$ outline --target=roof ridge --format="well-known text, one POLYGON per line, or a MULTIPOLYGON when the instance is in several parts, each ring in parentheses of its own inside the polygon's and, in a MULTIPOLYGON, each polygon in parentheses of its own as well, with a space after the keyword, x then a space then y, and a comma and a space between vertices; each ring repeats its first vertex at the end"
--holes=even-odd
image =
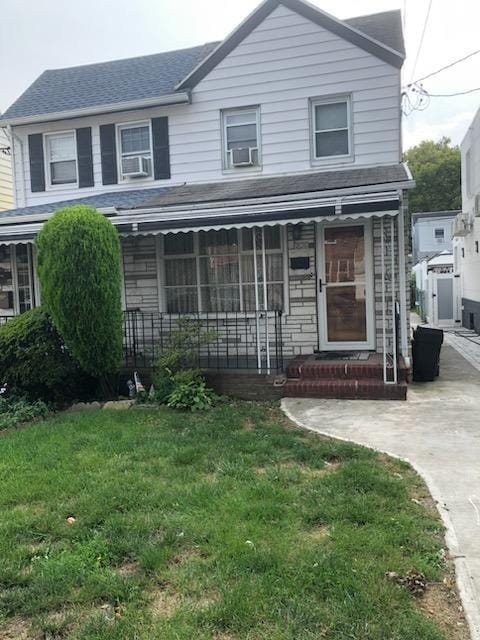
POLYGON ((154 53, 122 58, 118 58, 89 63, 57 68, 46 69, 41 73, 39 77, 46 73, 61 71, 70 71, 76 69, 106 65, 108 65, 130 61, 139 60, 144 60, 148 58, 152 58, 168 54, 174 54, 182 52, 192 51, 196 49, 207 49, 209 46, 218 45, 221 41, 210 41, 205 43, 183 48, 161 51, 154 53))

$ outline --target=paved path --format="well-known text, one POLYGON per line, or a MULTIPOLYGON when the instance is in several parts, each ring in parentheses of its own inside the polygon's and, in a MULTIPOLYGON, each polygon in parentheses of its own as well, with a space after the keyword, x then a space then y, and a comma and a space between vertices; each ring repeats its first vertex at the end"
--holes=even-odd
POLYGON ((435 383, 410 384, 408 401, 360 401, 314 400, 287 398, 282 401, 282 407, 289 417, 301 426, 330 436, 354 441, 408 460, 425 479, 433 496, 438 503, 439 510, 447 528, 447 544, 455 560, 458 584, 474 640, 480 640, 480 372, 466 361, 451 345, 445 344, 442 350, 440 377, 435 383))

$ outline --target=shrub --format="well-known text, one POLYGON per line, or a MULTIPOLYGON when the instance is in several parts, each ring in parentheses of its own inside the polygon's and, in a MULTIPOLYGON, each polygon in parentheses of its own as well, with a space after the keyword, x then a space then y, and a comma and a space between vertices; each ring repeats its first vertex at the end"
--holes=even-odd
POLYGON ((120 251, 118 234, 109 220, 90 207, 78 205, 59 210, 46 222, 37 239, 38 272, 41 286, 43 302, 63 338, 70 353, 78 362, 83 370, 95 377, 105 378, 116 371, 120 362, 122 350, 122 321, 121 298, 120 251))
POLYGON ((212 391, 208 389, 200 371, 195 369, 186 369, 188 370, 179 371, 172 376, 172 384, 173 388, 171 392, 168 396, 166 404, 172 408, 184 410, 198 411, 205 410, 211 407, 215 396, 212 391))
POLYGON ((41 308, 36 308, 13 318, 0 328, 0 385, 7 384, 10 391, 18 395, 24 395, 31 400, 40 399, 48 401, 58 401, 80 396, 91 389, 92 382, 80 369, 70 356, 62 339, 55 328, 48 314, 41 308))
POLYGON ((49 412, 48 406, 43 402, 39 400, 34 402, 30 402, 25 399, 7 399, 0 396, 0 430, 8 428, 17 424, 33 420, 34 418, 43 417, 49 412))
POLYGON ((177 328, 170 333, 168 347, 160 356, 155 363, 153 379, 156 400, 161 403, 168 403, 170 397, 176 386, 175 377, 178 372, 186 373, 192 371, 193 378, 201 377, 200 370, 191 368, 196 360, 196 350, 214 340, 216 335, 213 331, 202 331, 200 323, 187 317, 178 320, 177 328))

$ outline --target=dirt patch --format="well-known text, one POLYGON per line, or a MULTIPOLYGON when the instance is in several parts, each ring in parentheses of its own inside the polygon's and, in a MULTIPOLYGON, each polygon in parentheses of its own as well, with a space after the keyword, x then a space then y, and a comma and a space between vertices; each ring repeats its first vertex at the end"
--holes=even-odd
POLYGON ((257 475, 264 475, 268 473, 282 472, 295 471, 299 473, 303 476, 310 479, 321 477, 326 474, 337 470, 341 463, 338 461, 325 461, 324 466, 320 468, 310 466, 298 463, 294 461, 285 461, 273 465, 254 467, 254 473, 257 475))
POLYGON ((415 605, 423 614, 434 622, 443 632, 446 638, 450 640, 470 640, 468 624, 465 618, 460 599, 457 592, 452 564, 450 562, 449 567, 449 573, 442 583, 430 583, 423 597, 414 599, 415 605))
POLYGON ((139 564, 134 561, 130 562, 126 562, 116 568, 116 573, 121 576, 127 578, 132 577, 139 574, 139 564))
POLYGON ((247 431, 252 431, 254 428, 254 423, 250 418, 246 418, 243 422, 243 429, 247 431))
POLYGON ((220 632, 214 633, 212 640, 236 640, 237 636, 234 636, 232 633, 223 631, 224 632, 220 632))
POLYGON ((0 640, 33 640, 33 635, 31 635, 30 626, 24 621, 18 618, 13 618, 0 627, 0 640))
POLYGON ((170 558, 169 565, 177 566, 190 561, 199 559, 203 556, 198 548, 186 548, 181 551, 170 558))
POLYGON ((309 540, 316 542, 320 542, 330 538, 330 533, 329 529, 326 525, 322 525, 314 528, 307 532, 305 537, 309 540))
POLYGON ((151 591, 151 610, 154 618, 163 617, 169 617, 173 615, 176 610, 181 604, 182 601, 180 596, 167 588, 163 587, 158 587, 151 591))

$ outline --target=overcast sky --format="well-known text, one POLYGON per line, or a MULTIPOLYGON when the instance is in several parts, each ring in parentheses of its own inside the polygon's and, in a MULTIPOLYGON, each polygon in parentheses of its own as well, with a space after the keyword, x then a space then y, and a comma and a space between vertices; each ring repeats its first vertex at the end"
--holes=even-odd
MULTIPOLYGON (((258 4, 260 0, 0 0, 0 110, 5 110, 43 70, 153 53, 191 46, 223 38, 258 4)), ((415 73, 415 79, 425 75, 479 47, 480 0, 433 0, 430 17, 415 73)), ((467 96, 432 99, 427 111, 413 113, 404 119, 404 143, 405 149, 425 138, 437 139, 444 135, 450 136, 456 144, 461 141, 480 103, 480 91, 467 96)), ((406 27, 407 61, 404 67, 404 83, 410 82, 429 0, 316 0, 314 4, 342 18, 406 6, 406 27)), ((430 93, 450 93, 480 87, 480 54, 424 83, 430 93)))

